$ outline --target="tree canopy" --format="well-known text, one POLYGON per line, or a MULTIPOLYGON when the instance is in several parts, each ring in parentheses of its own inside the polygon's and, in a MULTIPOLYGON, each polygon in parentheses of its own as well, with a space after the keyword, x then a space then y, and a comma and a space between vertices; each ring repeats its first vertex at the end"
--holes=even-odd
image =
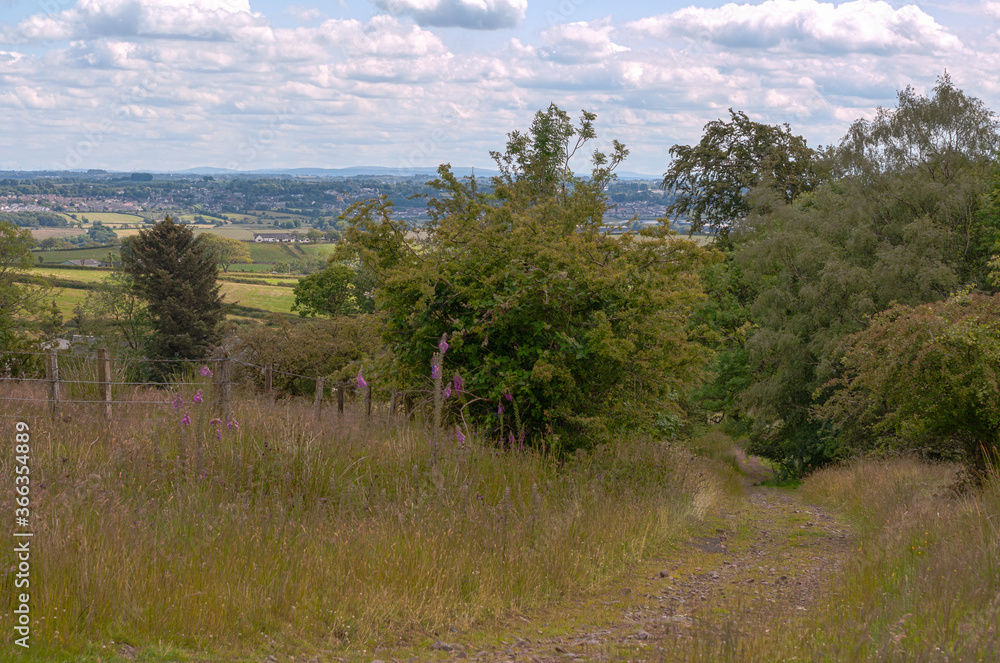
POLYGON ((996 252, 1000 219, 989 204, 997 133, 996 119, 979 101, 962 93, 944 76, 928 98, 903 89, 897 109, 881 110, 874 122, 856 121, 839 147, 828 156, 829 179, 785 205, 774 206, 759 217, 731 251, 731 264, 747 287, 740 301, 718 297, 719 306, 738 322, 745 316, 747 334, 735 345, 718 385, 730 384, 739 391, 726 401, 749 428, 752 449, 796 472, 826 462, 845 449, 846 440, 825 430, 813 412, 830 394, 820 388, 839 375, 843 339, 866 328, 871 318, 895 304, 914 306, 940 301, 967 285, 990 293, 990 259, 996 252))
POLYGON ((792 134, 789 125, 775 126, 751 121, 743 112, 730 109, 730 121, 715 120, 706 124, 701 141, 695 146, 675 145, 669 149, 673 160, 660 185, 673 199, 666 209, 669 217, 687 219, 694 233, 705 229, 724 236, 755 209, 748 193, 762 187, 783 203, 790 203, 803 193, 812 190, 820 181, 815 152, 809 148, 803 138, 792 134))
POLYGON ((246 243, 238 240, 207 232, 199 236, 224 272, 228 272, 228 268, 233 264, 247 264, 252 263, 250 252, 246 243))
POLYGON ((350 210, 346 246, 378 276, 377 303, 386 314, 385 341, 393 354, 396 379, 408 389, 426 389, 430 382, 431 364, 443 335, 449 344, 442 361, 445 378, 460 374, 466 395, 464 416, 495 432, 515 417, 528 437, 567 447, 596 442, 614 429, 666 427, 679 410, 680 393, 699 378, 707 351, 687 335, 685 324, 690 309, 702 296, 695 268, 712 260, 712 254, 672 234, 666 224, 638 235, 610 236, 602 230, 606 199, 602 189, 628 151, 615 141, 610 154, 592 152, 589 178, 576 177, 568 168, 572 156, 594 139, 593 114, 585 112, 576 126, 560 108, 538 112, 528 133, 511 132, 505 153, 492 153, 502 173, 492 181, 493 194, 482 194, 475 179, 458 180, 446 164, 432 185, 441 194, 427 203, 431 220, 418 239, 408 238, 406 225, 392 218, 392 205, 382 199, 356 205, 350 210))
POLYGON ((219 339, 219 324, 224 316, 218 281, 216 259, 202 238, 196 238, 188 227, 176 223, 168 215, 163 221, 129 239, 122 248, 123 270, 131 277, 135 291, 146 303, 154 332, 149 340, 147 349, 151 357, 167 359, 192 359, 204 357, 210 345, 219 339))

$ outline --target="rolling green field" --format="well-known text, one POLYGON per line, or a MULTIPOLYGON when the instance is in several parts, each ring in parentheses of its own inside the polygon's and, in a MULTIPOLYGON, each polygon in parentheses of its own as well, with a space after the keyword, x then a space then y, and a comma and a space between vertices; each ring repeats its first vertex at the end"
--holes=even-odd
POLYGON ((116 247, 102 247, 98 248, 74 249, 69 250, 47 251, 34 251, 36 262, 38 256, 42 256, 42 262, 46 264, 57 264, 69 260, 93 259, 98 260, 105 260, 110 252, 114 254, 115 259, 119 259, 119 249, 116 247))
POLYGON ((256 263, 272 263, 299 259, 302 256, 290 246, 286 244, 259 244, 255 243, 250 245, 250 251, 251 259, 256 263))
POLYGON ((252 241, 254 232, 262 232, 263 229, 244 226, 228 226, 216 228, 214 227, 205 227, 193 226, 192 228, 196 234, 205 233, 209 233, 218 235, 232 239, 236 239, 242 241, 252 241))
POLYGON ((142 223, 146 222, 146 218, 138 215, 124 213, 108 212, 74 212, 80 222, 85 218, 91 222, 97 221, 110 226, 121 224, 129 224, 142 223))
POLYGON ((336 247, 336 244, 310 244, 308 245, 304 245, 300 247, 307 255, 319 256, 320 257, 327 258, 332 255, 336 247))
MULTIPOLYGON (((290 313, 295 298, 291 288, 274 285, 234 283, 226 281, 224 274, 221 279, 221 291, 227 304, 238 303, 244 306, 269 312, 290 313)), ((109 276, 111 270, 101 269, 63 269, 47 265, 33 269, 33 274, 58 278, 75 282, 79 287, 62 286, 56 289, 53 298, 66 320, 72 315, 73 308, 85 300, 88 292, 109 276)), ((260 277, 271 283, 297 281, 293 278, 269 277, 260 277)))

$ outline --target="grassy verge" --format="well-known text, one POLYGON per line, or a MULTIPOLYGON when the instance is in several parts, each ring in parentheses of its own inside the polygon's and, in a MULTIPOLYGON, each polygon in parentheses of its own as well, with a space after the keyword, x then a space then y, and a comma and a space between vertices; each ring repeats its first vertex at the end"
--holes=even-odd
POLYGON ((1000 477, 995 472, 982 489, 957 498, 947 488, 954 479, 954 466, 929 465, 908 458, 889 461, 868 461, 818 472, 803 483, 803 497, 845 510, 862 534, 857 557, 840 583, 836 599, 818 625, 817 639, 823 650, 850 657, 842 660, 975 661, 997 660, 1000 650, 1000 477))
MULTIPOLYGON (((31 425, 32 527, 36 534, 32 556, 34 638, 29 658, 37 660, 109 660, 118 651, 141 660, 257 660, 269 654, 307 658, 426 642, 448 629, 491 628, 519 614, 545 608, 608 582, 648 550, 665 548, 683 537, 685 525, 717 492, 705 462, 655 442, 626 440, 613 448, 577 457, 560 469, 554 459, 533 452, 505 453, 473 440, 461 446, 452 438, 437 444, 419 427, 390 424, 383 413, 370 425, 353 413, 338 422, 332 411, 318 423, 307 405, 241 398, 235 411, 239 429, 211 423, 209 385, 204 403, 192 403, 197 384, 178 386, 177 392, 122 392, 114 397, 135 402, 110 423, 103 422, 85 405, 64 405, 63 420, 51 421, 40 408, 0 400, 8 431, 17 417, 31 425), (180 394, 186 402, 180 409, 146 403, 180 394), (180 423, 184 412, 191 414, 191 425, 180 423)), ((42 397, 42 387, 3 383, 3 397, 42 397)), ((14 593, 7 572, 0 610, 10 620, 14 593)), ((15 475, 13 454, 3 454, 0 467, 5 485, 15 475)), ((4 490, 4 507, 13 510, 13 490, 4 490)))

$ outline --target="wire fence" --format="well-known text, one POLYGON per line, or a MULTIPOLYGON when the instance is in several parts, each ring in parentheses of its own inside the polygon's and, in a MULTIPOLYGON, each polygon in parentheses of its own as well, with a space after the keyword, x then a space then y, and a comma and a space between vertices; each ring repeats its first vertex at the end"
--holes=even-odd
MULTIPOLYGON (((212 388, 214 403, 226 419, 231 415, 233 395, 233 367, 237 366, 263 377, 263 393, 272 398, 278 396, 273 382, 276 376, 308 380, 314 383, 313 403, 316 419, 321 417, 323 403, 328 394, 336 397, 338 414, 343 415, 347 394, 361 394, 364 400, 365 417, 370 419, 372 408, 372 385, 360 380, 357 385, 348 379, 330 380, 329 376, 317 375, 312 376, 281 370, 272 364, 257 364, 230 357, 224 348, 218 348, 213 356, 198 360, 184 359, 152 359, 140 357, 120 357, 113 360, 108 349, 102 347, 93 354, 60 355, 56 348, 46 352, 7 352, 0 354, 0 372, 9 366, 13 357, 40 357, 44 359, 45 377, 0 376, 0 386, 9 386, 0 397, 2 403, 47 403, 51 414, 58 417, 65 405, 98 406, 107 418, 112 418, 115 406, 124 407, 177 405, 181 392, 190 387, 212 388), (188 369, 179 375, 196 375, 195 381, 182 378, 165 381, 129 380, 122 377, 124 367, 157 363, 168 363, 188 369), (34 394, 27 396, 11 393, 15 385, 27 385, 34 394), (149 397, 164 391, 176 395, 170 400, 149 397), (123 392, 132 389, 132 398, 127 398, 123 392), (45 394, 38 394, 38 386, 45 389, 45 394), (67 375, 67 363, 73 368, 67 375), (204 381, 196 381, 198 373, 204 381)), ((406 402, 393 391, 388 404, 388 413, 395 416, 397 403, 406 402)), ((17 416, 3 412, 2 417, 17 416)), ((198 398, 204 398, 199 389, 198 398)))

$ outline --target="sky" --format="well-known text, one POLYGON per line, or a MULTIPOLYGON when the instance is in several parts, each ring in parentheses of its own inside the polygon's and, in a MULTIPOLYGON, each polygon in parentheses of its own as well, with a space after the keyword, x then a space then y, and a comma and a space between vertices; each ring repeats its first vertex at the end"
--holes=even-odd
MULTIPOLYGON (((614 0, 292 0, 295 4, 273 0, 0 0, 0 170, 87 169, 173 171, 206 166, 246 171, 269 168, 379 166, 385 167, 492 166, 490 150, 503 150, 509 131, 526 131, 535 112, 553 103, 577 118, 583 109, 597 114, 595 147, 607 149, 614 138, 631 150, 622 170, 659 176, 669 167, 671 145, 697 143, 705 124, 740 109, 757 122, 787 124, 813 147, 838 142, 854 120, 874 117, 877 107, 894 107, 898 91, 908 86, 927 95, 945 71, 962 90, 1000 112, 1000 1, 770 0, 728 3, 614 0)), ((588 170, 585 157, 572 162, 578 173, 588 170)))

